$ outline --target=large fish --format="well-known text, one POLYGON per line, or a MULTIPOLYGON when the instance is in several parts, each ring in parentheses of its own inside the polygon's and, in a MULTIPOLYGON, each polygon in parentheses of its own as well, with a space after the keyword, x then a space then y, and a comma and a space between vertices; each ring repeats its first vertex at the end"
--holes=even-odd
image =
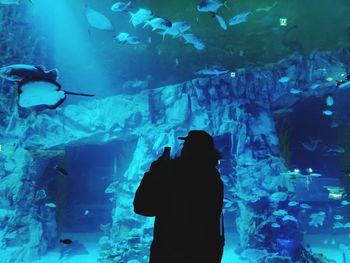
POLYGON ((18 103, 20 107, 25 108, 32 108, 40 110, 48 108, 49 109, 54 109, 61 105, 66 99, 66 94, 84 96, 95 96, 90 94, 70 92, 72 91, 61 90, 61 85, 54 80, 44 79, 37 78, 39 79, 25 79, 18 83, 18 97, 19 95, 18 103))
POLYGON ((249 15, 253 13, 250 12, 242 12, 244 13, 240 13, 235 16, 229 20, 229 25, 231 26, 239 24, 247 21, 248 14, 249 15))
POLYGON ((171 27, 167 29, 162 33, 161 33, 163 36, 163 40, 165 36, 165 35, 169 35, 173 37, 174 38, 178 37, 182 34, 186 32, 191 29, 191 25, 190 23, 181 21, 182 22, 176 22, 172 23, 171 27))
POLYGON ((90 26, 97 29, 102 30, 109 31, 113 31, 114 28, 112 24, 108 18, 106 16, 99 12, 89 7, 86 7, 85 12, 85 16, 90 26))
POLYGON ((205 45, 201 39, 195 35, 191 33, 185 33, 187 34, 183 34, 182 36, 186 43, 192 44, 197 50, 201 50, 205 49, 206 46, 205 45))
POLYGON ((22 81, 23 79, 30 78, 47 79, 51 80, 56 81, 58 77, 58 73, 57 69, 53 69, 48 71, 46 71, 44 67, 40 65, 34 66, 35 65, 19 64, 15 64, 13 65, 5 66, 1 68, 0 69, 0 77, 12 81, 22 81))
POLYGON ((131 16, 130 21, 133 25, 135 27, 146 22, 147 21, 153 18, 153 16, 154 16, 152 11, 147 9, 141 8, 135 13, 129 12, 130 16, 131 16))
POLYGON ((197 5, 197 9, 199 12, 203 12, 212 13, 216 14, 218 11, 222 6, 226 6, 226 3, 227 1, 222 2, 214 0, 203 0, 197 5))
POLYGON ((155 17, 157 18, 154 18, 145 22, 144 28, 148 26, 150 26, 152 27, 152 31, 159 30, 166 30, 170 28, 171 28, 172 24, 169 20, 159 17, 155 17))

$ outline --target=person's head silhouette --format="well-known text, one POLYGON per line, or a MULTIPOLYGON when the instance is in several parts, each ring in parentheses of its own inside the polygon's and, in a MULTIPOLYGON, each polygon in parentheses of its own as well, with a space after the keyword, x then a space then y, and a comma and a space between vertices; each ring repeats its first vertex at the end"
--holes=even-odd
POLYGON ((221 154, 216 150, 213 138, 206 132, 202 130, 193 130, 185 137, 179 137, 180 140, 184 140, 183 147, 181 151, 181 156, 188 159, 200 160, 205 161, 212 165, 217 165, 218 161, 221 157, 221 154))

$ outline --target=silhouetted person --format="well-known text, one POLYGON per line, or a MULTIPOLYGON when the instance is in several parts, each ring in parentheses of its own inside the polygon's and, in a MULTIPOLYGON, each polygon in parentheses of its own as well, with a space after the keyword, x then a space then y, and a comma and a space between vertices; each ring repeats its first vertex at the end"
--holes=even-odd
POLYGON ((220 218, 222 212, 223 198, 223 185, 216 167, 220 158, 220 154, 215 148, 213 138, 204 131, 190 131, 187 137, 180 137, 184 142, 180 157, 170 160, 164 155, 152 163, 150 171, 146 172, 135 195, 134 204, 134 209, 136 213, 146 216, 155 216, 154 233, 150 256, 150 263, 217 263, 221 262, 224 239, 221 235, 220 218))

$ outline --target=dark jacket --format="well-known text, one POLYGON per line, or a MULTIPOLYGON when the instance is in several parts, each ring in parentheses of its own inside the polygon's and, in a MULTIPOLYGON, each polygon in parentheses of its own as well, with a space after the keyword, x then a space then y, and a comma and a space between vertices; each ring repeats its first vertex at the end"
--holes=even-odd
POLYGON ((220 240, 220 218, 223 202, 223 185, 216 167, 202 160, 187 160, 182 158, 178 158, 170 161, 161 159, 155 162, 151 166, 150 171, 146 172, 135 195, 134 204, 134 209, 136 213, 146 216, 155 216, 154 237, 151 248, 150 262, 155 263, 216 263, 222 261, 217 256, 220 240))

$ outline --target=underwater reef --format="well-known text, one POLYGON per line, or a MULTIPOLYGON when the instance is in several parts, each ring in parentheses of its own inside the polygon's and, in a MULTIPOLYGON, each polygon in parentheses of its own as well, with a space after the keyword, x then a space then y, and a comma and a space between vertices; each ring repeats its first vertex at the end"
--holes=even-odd
POLYGON ((225 136, 230 147, 229 154, 230 167, 225 184, 225 197, 232 202, 227 208, 234 207, 237 211, 236 225, 240 240, 237 252, 243 257, 256 256, 267 262, 330 262, 320 256, 315 256, 305 247, 297 216, 292 214, 282 222, 280 217, 273 215, 274 211, 283 210, 281 202, 292 201, 294 196, 294 185, 280 173, 288 171, 281 154, 272 111, 292 107, 295 103, 310 97, 343 92, 335 88, 334 82, 350 69, 350 53, 346 50, 333 51, 316 51, 305 58, 297 53, 277 63, 254 69, 237 69, 235 78, 228 75, 211 78, 199 78, 179 84, 142 91, 133 95, 121 95, 69 105, 59 108, 54 111, 32 112, 23 117, 14 103, 6 109, 12 114, 1 123, 2 137, 2 151, 7 153, 0 155, 0 202, 1 206, 0 223, 2 227, 0 238, 3 262, 25 262, 44 254, 57 239, 57 235, 54 208, 47 206, 41 190, 45 190, 45 169, 53 159, 62 154, 66 146, 83 145, 88 143, 103 144, 116 140, 128 142, 136 141, 136 146, 126 172, 110 185, 105 191, 115 205, 111 215, 113 224, 101 225, 101 229, 104 233, 100 240, 100 262, 126 262, 133 259, 142 260, 147 253, 152 236, 153 219, 141 217, 133 213, 132 202, 134 193, 144 173, 152 162, 162 151, 164 145, 170 145, 176 152, 179 148, 177 136, 185 134, 191 129, 204 129, 216 137, 225 136), (332 73, 334 80, 325 83, 326 76, 322 68, 332 73), (281 225, 277 231, 270 226, 275 222, 281 225), (302 92, 298 93, 290 92, 296 87, 302 92), (279 253, 280 259, 273 254, 279 253), (280 81, 282 77, 289 81, 280 81))
MULTIPOLYGON (((236 252, 243 258, 254 258, 263 262, 332 262, 320 255, 315 255, 305 246, 297 215, 292 213, 286 218, 273 213, 284 210, 283 203, 294 200, 294 184, 280 174, 288 170, 281 153, 274 117, 275 112, 283 112, 297 103, 311 97, 319 97, 344 91, 335 88, 336 81, 341 80, 350 67, 350 54, 348 50, 331 51, 316 51, 305 57, 297 53, 276 63, 257 68, 237 69, 234 78, 229 75, 211 78, 198 78, 174 85, 144 90, 132 95, 121 95, 64 106, 52 111, 30 112, 19 109, 15 101, 15 88, 1 79, 2 93, 0 108, 0 122, 2 153, 0 159, 0 231, 1 263, 27 262, 43 255, 58 243, 57 213, 46 197, 51 175, 46 172, 47 167, 60 156, 64 155, 65 147, 83 145, 88 143, 103 144, 116 140, 137 143, 126 172, 106 188, 105 193, 111 197, 114 207, 111 213, 112 224, 101 225, 100 252, 100 262, 123 262, 146 259, 153 232, 153 219, 140 217, 133 212, 132 204, 134 193, 144 173, 152 162, 162 151, 164 145, 170 145, 175 153, 179 148, 177 137, 186 133, 191 129, 204 129, 217 138, 223 137, 229 150, 225 160, 229 163, 225 183, 226 212, 237 211, 235 223, 239 236, 239 247, 236 252), (273 229, 272 224, 281 226, 273 229)), ((17 23, 24 14, 24 9, 0 8, 0 47, 2 51, 0 58, 1 64, 20 63, 54 65, 45 39, 37 32, 30 32, 25 24, 17 23)), ((315 225, 323 224, 322 216, 315 216, 315 225)))

